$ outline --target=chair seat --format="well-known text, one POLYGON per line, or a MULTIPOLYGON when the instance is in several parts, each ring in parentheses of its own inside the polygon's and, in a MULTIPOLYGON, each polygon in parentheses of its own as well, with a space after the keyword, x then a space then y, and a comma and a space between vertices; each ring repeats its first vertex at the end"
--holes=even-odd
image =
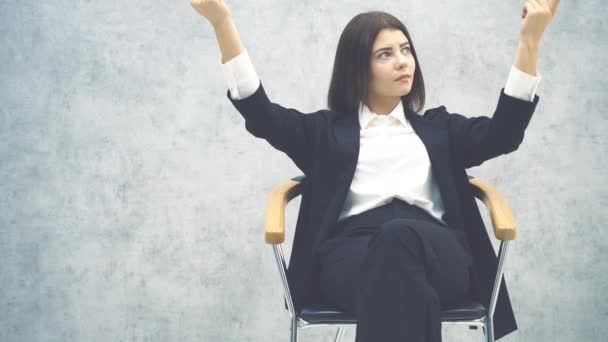
MULTIPOLYGON (((335 310, 328 306, 318 304, 303 308, 299 316, 302 319, 313 324, 356 324, 356 319, 354 316, 335 310)), ((471 303, 454 308, 446 309, 442 311, 441 316, 442 321, 464 321, 480 319, 487 314, 486 308, 478 302, 469 302, 471 303)))

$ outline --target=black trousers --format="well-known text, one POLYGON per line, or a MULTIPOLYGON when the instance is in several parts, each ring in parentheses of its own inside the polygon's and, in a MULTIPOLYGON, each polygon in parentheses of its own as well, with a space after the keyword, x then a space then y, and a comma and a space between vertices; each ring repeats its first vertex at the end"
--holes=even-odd
POLYGON ((337 224, 333 235, 321 245, 318 252, 321 264, 320 277, 320 288, 323 301, 357 317, 356 342, 441 342, 441 324, 440 313, 442 309, 461 304, 472 299, 471 276, 472 259, 469 245, 463 234, 437 220, 420 208, 395 198, 392 202, 348 218, 337 224))

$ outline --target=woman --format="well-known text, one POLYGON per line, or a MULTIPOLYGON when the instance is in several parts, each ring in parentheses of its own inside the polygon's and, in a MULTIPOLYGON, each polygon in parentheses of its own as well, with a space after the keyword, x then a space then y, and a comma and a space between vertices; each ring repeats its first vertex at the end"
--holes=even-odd
MULTIPOLYGON (((222 54, 222 67, 229 85, 227 97, 245 119, 246 129, 255 136, 265 139, 278 150, 286 153, 306 176, 288 275, 289 284, 297 312, 306 304, 318 302, 330 303, 357 317, 356 341, 441 341, 440 309, 476 298, 486 305, 496 267, 496 259, 468 184, 465 169, 517 149, 539 99, 534 93, 540 79, 535 72, 541 36, 555 14, 559 1, 530 0, 524 5, 523 22, 516 57, 492 119, 484 116, 469 118, 446 110, 444 106, 428 110, 422 115, 417 114, 424 106, 424 81, 414 46, 407 29, 399 20, 387 13, 375 11, 358 14, 345 27, 338 45, 328 97, 328 110, 305 113, 270 102, 241 42, 227 5, 221 0, 190 0, 191 5, 213 25, 222 54)), ((517 329, 506 289, 503 281, 494 315, 494 334, 497 339, 517 329)))

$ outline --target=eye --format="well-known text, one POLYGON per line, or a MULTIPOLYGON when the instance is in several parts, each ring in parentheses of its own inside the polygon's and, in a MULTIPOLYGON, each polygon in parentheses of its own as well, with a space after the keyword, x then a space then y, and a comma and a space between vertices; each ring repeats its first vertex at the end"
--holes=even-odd
MULTIPOLYGON (((411 51, 410 47, 405 47, 401 50, 407 49, 408 51, 408 55, 411 51)), ((378 57, 382 57, 384 54, 388 54, 388 52, 386 51, 378 55, 378 57)))

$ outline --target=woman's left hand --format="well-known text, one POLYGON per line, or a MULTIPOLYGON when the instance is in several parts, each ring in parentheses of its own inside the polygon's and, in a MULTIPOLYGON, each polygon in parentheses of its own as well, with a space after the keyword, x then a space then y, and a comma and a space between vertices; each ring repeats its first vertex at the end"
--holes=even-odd
POLYGON ((528 0, 525 4, 523 9, 522 18, 524 18, 522 28, 520 33, 521 39, 533 43, 539 43, 544 32, 554 17, 556 13, 560 0, 528 0))

